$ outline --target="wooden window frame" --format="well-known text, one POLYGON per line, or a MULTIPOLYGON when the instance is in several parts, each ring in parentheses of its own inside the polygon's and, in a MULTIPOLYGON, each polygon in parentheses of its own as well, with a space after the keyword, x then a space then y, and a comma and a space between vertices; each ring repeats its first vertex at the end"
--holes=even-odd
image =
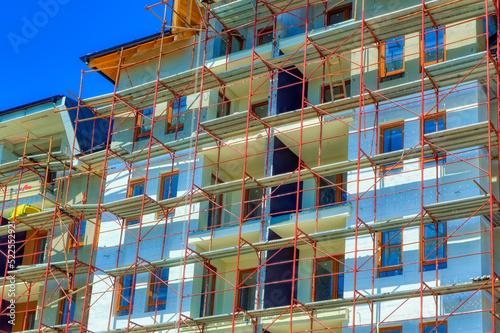
POLYGON ((269 115, 269 101, 261 101, 263 102, 258 102, 251 105, 252 114, 253 112, 256 116, 255 110, 256 108, 264 105, 268 105, 268 113, 266 117, 270 116, 269 115))
POLYGON ((16 312, 19 307, 20 311, 16 313, 16 319, 14 324, 12 327, 12 332, 17 332, 31 330, 36 329, 36 316, 38 304, 38 301, 34 301, 26 302, 18 302, 14 305, 16 305, 16 312), (35 327, 29 327, 29 316, 34 314, 35 318, 34 319, 35 327))
MULTIPOLYGON (((399 121, 397 122, 391 123, 380 126, 379 132, 379 154, 389 153, 388 152, 384 152, 384 132, 388 129, 397 127, 402 126, 402 146, 404 150, 404 146, 405 122, 403 121, 399 121)), ((384 165, 380 166, 380 170, 381 176, 384 171, 392 170, 390 169, 395 170, 403 168, 403 163, 401 160, 400 162, 396 162, 395 165, 393 164, 385 166, 384 165)))
MULTIPOLYGON (((344 90, 343 92, 344 84, 341 82, 337 82, 333 84, 332 83, 331 88, 340 87, 341 89, 341 95, 343 95, 343 97, 335 98, 334 94, 334 98, 331 102, 347 98, 348 97, 346 92, 344 90)), ((326 90, 331 90, 330 88, 330 84, 325 84, 322 86, 321 97, 321 103, 328 103, 325 101, 325 97, 327 93, 326 90)), ((345 84, 346 86, 351 83, 351 80, 345 80, 345 84)))
POLYGON ((401 333, 402 333, 402 325, 397 325, 399 326, 380 326, 378 329, 379 332, 390 332, 396 330, 397 330, 401 333))
POLYGON ((152 118, 154 118, 154 109, 152 108, 147 108, 137 112, 136 117, 136 124, 134 136, 134 141, 136 142, 141 140, 142 139, 150 136, 150 133, 147 132, 141 133, 141 129, 144 124, 142 124, 142 120, 144 116, 142 111, 151 109, 152 111, 152 118))
MULTIPOLYGON (((119 315, 120 310, 121 311, 126 311, 132 313, 133 309, 133 304, 128 304, 120 307, 120 303, 122 299, 122 295, 121 294, 123 287, 123 281, 124 275, 122 275, 119 279, 118 281, 117 296, 116 300, 115 317, 123 316, 121 314, 119 315)), ((132 291, 131 290, 131 295, 134 295, 135 291, 135 286, 131 285, 130 287, 132 291)))
MULTIPOLYGON (((342 12, 344 12, 344 20, 343 22, 347 21, 351 19, 349 11, 353 12, 352 11, 352 3, 345 6, 343 6, 339 8, 335 8, 330 10, 326 12, 326 20, 327 26, 329 26, 333 24, 333 23, 330 22, 330 17, 332 14, 336 14, 342 12)), ((335 23, 338 24, 340 23, 335 23)))
POLYGON ((385 78, 405 73, 405 59, 406 55, 405 50, 405 39, 404 35, 402 40, 403 44, 403 57, 402 55, 403 63, 403 68, 401 69, 386 73, 385 71, 386 65, 386 58, 385 54, 386 48, 386 41, 381 42, 381 50, 380 54, 381 60, 380 62, 381 66, 380 65, 381 71, 380 76, 381 78, 385 78))
POLYGON ((230 113, 231 101, 223 93, 219 91, 218 94, 218 95, 222 100, 221 104, 219 105, 222 107, 223 113, 221 117, 216 117, 218 118, 222 118, 229 115, 230 113))
POLYGON ((27 232, 26 239, 24 246, 24 253, 21 265, 29 265, 38 264, 38 256, 40 255, 39 250, 40 246, 42 242, 42 238, 46 238, 48 235, 48 230, 42 230, 32 231, 32 230, 27 232), (32 240, 28 239, 32 238, 32 240))
MULTIPOLYGON (((171 198, 173 197, 166 198, 163 198, 164 186, 164 179, 168 177, 178 176, 179 174, 179 170, 175 170, 177 171, 173 171, 165 173, 160 175, 160 185, 158 197, 159 201, 171 198)), ((157 219, 160 219, 164 217, 169 217, 167 216, 175 212, 175 208, 171 208, 173 209, 169 210, 167 215, 164 214, 164 212, 158 212, 157 215, 157 219)), ((170 184, 170 190, 172 189, 171 185, 171 181, 170 184)), ((177 188, 176 191, 177 193, 177 188)))
MULTIPOLYGON (((238 292, 237 298, 238 302, 237 303, 238 309, 241 302, 241 288, 243 281, 243 277, 242 279, 243 274, 247 273, 251 273, 255 272, 256 275, 257 273, 257 267, 253 267, 251 268, 239 269, 238 272, 238 285, 237 294, 238 292)), ((255 288, 257 288, 257 286, 252 287, 255 288)), ((254 306, 257 307, 257 306, 258 305, 254 306)))
MULTIPOLYGON (((344 259, 344 255, 336 255, 332 256, 326 256, 313 259, 313 266, 314 274, 313 278, 315 284, 315 279, 318 277, 316 267, 318 262, 329 261, 333 261, 334 265, 334 270, 336 270, 336 273, 332 273, 332 275, 335 274, 335 276, 332 276, 333 282, 331 298, 330 299, 339 299, 338 290, 338 283, 340 272, 339 273, 340 265, 339 260, 344 259)), ((313 290, 312 295, 312 300, 314 303, 316 297, 315 290, 313 290)), ((345 272, 341 273, 344 274, 345 272)))
MULTIPOLYGON (((424 32, 424 38, 423 36, 424 42, 423 41, 424 51, 422 52, 424 67, 427 66, 434 64, 439 63, 446 61, 446 27, 442 27, 437 29, 432 29, 435 31, 431 31, 427 33, 424 32), (426 51, 425 46, 425 35, 432 33, 439 33, 440 30, 444 31, 443 32, 443 59, 440 60, 437 56, 437 60, 428 62, 425 61, 425 55, 426 51)), ((438 44, 438 38, 436 41, 436 50, 434 51, 439 52, 440 47, 438 44)))
MULTIPOLYGON (((221 227, 220 226, 222 221, 223 203, 223 194, 219 194, 215 196, 215 200, 217 205, 216 207, 210 200, 210 208, 212 211, 212 219, 216 210, 218 213, 217 217, 218 215, 217 221, 213 221, 216 222, 211 224, 211 228, 221 227)), ((215 184, 220 184, 225 183, 213 173, 211 175, 211 179, 214 180, 215 184)))
MULTIPOLYGON (((79 222, 73 222, 70 227, 70 234, 68 240, 68 249, 70 250, 74 248, 78 245, 79 247, 84 245, 84 238, 86 230, 84 232, 82 236, 81 232, 81 228, 80 231, 77 236, 79 238, 79 242, 77 243, 76 244, 77 239, 73 239, 73 235, 75 234, 75 228, 79 225, 80 225, 82 220, 77 221, 79 222)), ((86 225, 85 223, 85 230, 86 229, 86 225)))
MULTIPOLYGON (((420 234, 421 240, 420 256, 424 266, 435 266, 447 262, 447 221, 440 222, 438 223, 443 223, 444 227, 444 232, 446 234, 442 237, 437 237, 435 241, 440 242, 444 240, 444 244, 441 246, 444 246, 444 258, 432 259, 431 258, 425 259, 425 242, 429 242, 432 240, 425 240, 425 224, 424 226, 424 230, 421 230, 420 234)), ((437 252, 438 247, 436 247, 434 251, 437 252)), ((435 257, 435 255, 431 253, 431 257, 435 257)), ((431 225, 436 225, 434 223, 431 225)))
MULTIPOLYGON (((244 219, 254 219, 258 217, 253 217, 247 218, 248 212, 249 191, 251 189, 245 189, 245 199, 243 205, 244 203, 244 219)), ((263 209, 262 211, 263 206, 261 204, 260 208, 261 210, 261 214, 260 218, 262 219, 262 217, 264 214, 263 209)), ((263 194, 261 198, 265 197, 264 196, 263 194)))
MULTIPOLYGON (((166 300, 162 301, 158 300, 158 303, 157 301, 153 299, 153 293, 155 286, 155 284, 158 284, 158 288, 161 288, 163 285, 168 289, 168 278, 166 282, 166 286, 162 281, 155 282, 155 274, 151 273, 150 276, 150 286, 148 292, 148 298, 147 311, 145 312, 149 312, 156 311, 157 306, 163 305, 166 307, 167 302, 166 300), (150 310, 152 306, 156 310, 150 310)), ((155 271, 160 276, 159 279, 161 279, 161 272, 163 269, 167 269, 168 271, 168 268, 165 268, 155 271)), ((170 278, 170 270, 168 273, 170 278)), ((158 289, 158 293, 159 295, 159 291, 158 289)))
POLYGON ((272 42, 274 41, 273 27, 266 27, 264 28, 259 30, 258 33, 257 44, 256 46, 264 45, 263 40, 263 36, 270 33, 273 34, 271 43, 272 42))
MULTIPOLYGON (((335 192, 335 202, 329 204, 331 205, 339 204, 343 202, 342 197, 343 194, 345 189, 343 189, 342 185, 346 185, 344 183, 344 173, 340 173, 335 175, 336 177, 336 181, 334 185, 336 189, 335 192)), ((321 192, 321 190, 325 189, 321 185, 321 179, 317 179, 317 192, 316 194, 318 198, 318 204, 320 204, 321 192)), ((324 206, 329 205, 325 204, 324 206)))
POLYGON ((184 122, 181 124, 179 124, 179 116, 181 115, 179 112, 181 101, 183 99, 185 100, 186 104, 186 110, 183 110, 185 114, 187 110, 187 100, 185 96, 184 96, 174 100, 174 101, 170 106, 169 104, 167 115, 167 124, 165 134, 173 134, 177 135, 178 132, 184 129, 184 122), (172 119, 177 117, 177 121, 175 126, 172 125, 172 119), (176 107, 178 111, 176 115, 173 114, 174 107, 176 107))
MULTIPOLYGON (((71 292, 75 292, 70 290, 65 290, 60 292, 60 297, 65 297, 59 301, 58 316, 58 321, 57 321, 59 325, 64 325, 66 324, 62 322, 64 316, 63 311, 66 300, 73 300, 73 306, 76 307, 76 294, 73 294, 69 296, 64 296, 71 292)), ((71 314, 71 308, 68 315, 69 317, 71 314)), ((73 320, 75 319, 70 317, 69 320, 73 320)))
POLYGON ((403 268, 403 258, 404 253, 403 248, 403 229, 400 229, 399 233, 401 234, 401 245, 399 245, 401 254, 401 264, 397 265, 387 266, 382 266, 382 251, 383 247, 382 240, 382 233, 384 232, 378 232, 377 235, 377 278, 380 278, 380 273, 382 272, 386 272, 398 270, 402 270, 403 268))
MULTIPOLYGON (((436 322, 434 321, 430 322, 424 322, 423 324, 423 328, 432 326, 436 326, 436 322)), ((441 321, 438 322, 439 325, 438 326, 444 325, 446 329, 446 333, 447 331, 447 327, 448 327, 446 319, 445 321, 441 323, 441 321)), ((436 330, 432 333, 437 333, 437 330, 436 330)), ((421 333, 423 333, 422 331, 421 333)), ((425 330, 424 331, 425 333, 425 330)))
MULTIPOLYGON (((210 264, 206 263, 204 267, 206 268, 208 273, 206 277, 211 276, 213 276, 212 285, 212 290, 210 291, 205 290, 204 300, 208 299, 207 298, 207 294, 210 293, 212 294, 210 303, 208 308, 206 309, 210 310, 204 314, 202 313, 199 315, 203 317, 213 315, 214 311, 216 284, 217 269, 213 266, 210 264)), ((203 280, 202 278, 202 282, 203 284, 203 280)))
MULTIPOLYGON (((433 118, 438 119, 442 117, 443 121, 444 127, 442 131, 446 130, 446 112, 437 112, 435 113, 426 115, 423 122, 421 122, 421 130, 423 130, 424 134, 424 135, 438 132, 440 130, 434 131, 436 132, 425 133, 425 124, 426 120, 433 119, 433 118)), ((423 163, 434 161, 436 161, 436 155, 435 157, 434 154, 431 156, 424 157, 423 163)), ((441 160, 446 159, 446 153, 445 153, 437 155, 437 161, 441 160)))
MULTIPOLYGON (((128 186, 127 198, 129 198, 133 196, 133 187, 134 185, 139 183, 143 183, 143 187, 145 187, 145 180, 141 178, 138 179, 130 180, 128 186)), ((125 226, 141 224, 140 223, 135 223, 131 224, 129 223, 136 220, 140 220, 140 216, 138 217, 129 218, 125 219, 125 226)))

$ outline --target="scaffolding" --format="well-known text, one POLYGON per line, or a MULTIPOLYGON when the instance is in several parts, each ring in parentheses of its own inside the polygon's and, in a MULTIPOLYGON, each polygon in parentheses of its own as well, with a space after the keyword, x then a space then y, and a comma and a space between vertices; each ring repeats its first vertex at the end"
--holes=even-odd
MULTIPOLYGON (((497 92, 499 83, 498 44, 499 3, 494 0, 432 0, 413 5, 384 2, 378 10, 375 1, 245 0, 212 2, 188 1, 164 1, 145 7, 161 22, 161 33, 154 39, 132 47, 121 47, 111 54, 97 57, 82 74, 78 105, 67 110, 76 113, 75 135, 99 119, 107 123, 106 147, 53 153, 51 140, 30 137, 9 139, 25 143, 21 159, 1 164, 2 217, 18 207, 24 182, 37 180, 42 204, 40 212, 13 218, 17 232, 28 231, 26 240, 15 244, 23 259, 41 254, 32 244, 46 241, 41 261, 19 262, 14 270, 5 265, 2 299, 7 300, 11 275, 16 278, 16 315, 23 323, 21 331, 64 332, 213 332, 401 332, 410 326, 421 332, 451 332, 471 324, 469 332, 497 332, 499 286, 495 248, 500 223, 498 146, 500 122, 497 92), (101 72, 115 83, 112 94, 83 99, 86 75, 101 72), (403 53, 388 59, 390 45, 402 44, 403 53), (91 109, 94 117, 79 119, 82 108, 91 109), (331 14, 347 16, 333 25, 331 14), (37 141, 48 141, 48 150, 37 147, 37 141), (184 56, 187 67, 174 68, 184 56), (391 72, 386 68, 402 63, 403 67, 391 72), (29 313, 34 313, 32 328, 28 327, 29 313), (71 199, 76 187, 81 199, 71 199), (47 196, 49 185, 58 195, 47 196), (425 43, 432 34, 436 45, 425 43), (226 50, 216 56, 213 49, 226 50)), ((0 226, 0 236, 9 235, 9 225, 0 226)))

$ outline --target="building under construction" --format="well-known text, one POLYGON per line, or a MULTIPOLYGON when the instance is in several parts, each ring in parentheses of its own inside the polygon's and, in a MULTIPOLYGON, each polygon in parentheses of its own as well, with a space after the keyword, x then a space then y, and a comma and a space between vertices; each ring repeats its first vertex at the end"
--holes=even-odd
POLYGON ((146 7, 162 32, 81 57, 88 68, 82 72, 80 91, 72 96, 57 96, 0 112, 0 196, 1 206, 0 249, 3 291, 0 332, 318 332, 396 332, 401 333, 500 332, 500 277, 500 258, 495 252, 500 228, 498 141, 500 125, 497 91, 499 83, 499 4, 497 0, 225 0, 219 1, 169 0, 146 7), (97 72, 111 82, 108 94, 84 99, 87 75, 97 72))

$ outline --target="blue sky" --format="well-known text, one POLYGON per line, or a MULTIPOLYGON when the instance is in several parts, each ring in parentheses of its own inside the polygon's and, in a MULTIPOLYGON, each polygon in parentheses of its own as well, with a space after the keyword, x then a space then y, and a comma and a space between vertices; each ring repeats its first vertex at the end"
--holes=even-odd
MULTIPOLYGON (((86 0, 26 0, 22 1, 0 1, 0 60, 3 65, 0 74, 0 111, 55 95, 71 93, 78 95, 80 84, 81 69, 88 69, 78 57, 161 31, 161 21, 151 12, 146 10, 145 6, 160 2, 155 0, 86 0)), ((83 98, 111 92, 113 85, 96 73, 84 75, 83 98)))

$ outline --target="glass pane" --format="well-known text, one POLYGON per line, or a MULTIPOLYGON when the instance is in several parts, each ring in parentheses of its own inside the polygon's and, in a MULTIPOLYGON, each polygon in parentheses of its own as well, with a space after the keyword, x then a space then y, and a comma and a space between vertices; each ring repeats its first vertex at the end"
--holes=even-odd
POLYGON ((151 130, 151 125, 153 114, 153 108, 149 108, 142 111, 141 123, 140 132, 141 134, 145 133, 149 133, 151 130))
POLYGON ((240 300, 239 305, 241 309, 246 310, 251 310, 255 309, 256 288, 257 278, 257 273, 254 271, 248 272, 241 273, 241 279, 242 285, 240 291, 240 300))
POLYGON ((247 218, 253 218, 260 217, 262 214, 262 204, 261 206, 262 193, 260 188, 256 188, 247 190, 248 192, 248 197, 246 205, 246 210, 247 218))
MULTIPOLYGON (((132 284, 133 280, 133 276, 131 275, 127 275, 122 277, 121 291, 121 297, 119 297, 119 307, 128 307, 133 292, 133 288, 132 284)), ((125 313, 127 313, 126 310, 125 313)))
POLYGON ((270 32, 268 32, 261 35, 261 45, 264 44, 272 42, 273 38, 273 34, 272 31, 270 32))
POLYGON ((229 37, 227 34, 222 34, 220 38, 220 45, 219 56, 226 56, 227 44, 226 40, 227 41, 229 37))
POLYGON ((426 119, 424 123, 424 134, 436 132, 437 131, 444 130, 444 117, 439 117, 436 119, 437 118, 426 119))
POLYGON ((424 327, 424 332, 427 333, 446 333, 446 325, 444 324, 437 326, 437 328, 436 330, 436 326, 430 326, 424 327))
POLYGON ((401 249, 402 239, 402 233, 397 230, 392 231, 384 232, 382 234, 382 238, 381 263, 381 267, 386 267, 391 266, 398 265, 402 264, 402 253, 401 249))
POLYGON ((201 301, 200 304, 200 316, 206 316, 213 315, 213 308, 214 296, 213 291, 214 293, 215 279, 215 274, 211 271, 209 271, 205 266, 204 271, 204 275, 202 281, 201 301))
POLYGON ((320 205, 324 205, 329 204, 336 203, 336 186, 331 183, 336 184, 336 175, 331 176, 325 177, 328 181, 324 180, 325 179, 320 179, 320 205))
POLYGON ((437 227, 437 232, 434 224, 424 225, 424 238, 425 242, 424 255, 424 260, 428 260, 441 259, 445 258, 445 244, 444 240, 446 236, 445 223, 439 223, 437 227), (437 248, 437 251, 434 250, 437 248))
POLYGON ((171 126, 174 129, 168 132, 175 132, 175 128, 179 125, 184 124, 186 108, 186 97, 181 97, 180 100, 175 101, 172 107, 172 117, 170 121, 171 126))
POLYGON ((145 194, 144 193, 144 182, 136 182, 131 185, 132 187, 131 196, 136 196, 145 194))
POLYGON ((385 73, 389 73, 401 70, 403 70, 404 66, 404 37, 398 37, 398 38, 387 40, 385 44, 385 73))
POLYGON ((253 107, 253 111, 259 118, 263 118, 268 116, 268 103, 262 105, 256 106, 253 107))
POLYGON ((438 30, 436 33, 436 29, 430 29, 425 32, 425 38, 424 36, 425 44, 425 63, 441 61, 444 59, 444 30, 438 30))
POLYGON ((399 150, 403 148, 403 126, 399 126, 390 128, 384 130, 383 135, 383 152, 389 152, 399 150))
POLYGON ((168 199, 177 196, 178 175, 179 174, 173 174, 175 175, 166 176, 162 177, 163 183, 163 189, 160 200, 168 199))
POLYGON ((327 260, 323 261, 316 261, 316 276, 315 283, 315 301, 320 301, 325 300, 332 299, 333 277, 331 274, 334 273, 334 264, 333 260, 327 260))

